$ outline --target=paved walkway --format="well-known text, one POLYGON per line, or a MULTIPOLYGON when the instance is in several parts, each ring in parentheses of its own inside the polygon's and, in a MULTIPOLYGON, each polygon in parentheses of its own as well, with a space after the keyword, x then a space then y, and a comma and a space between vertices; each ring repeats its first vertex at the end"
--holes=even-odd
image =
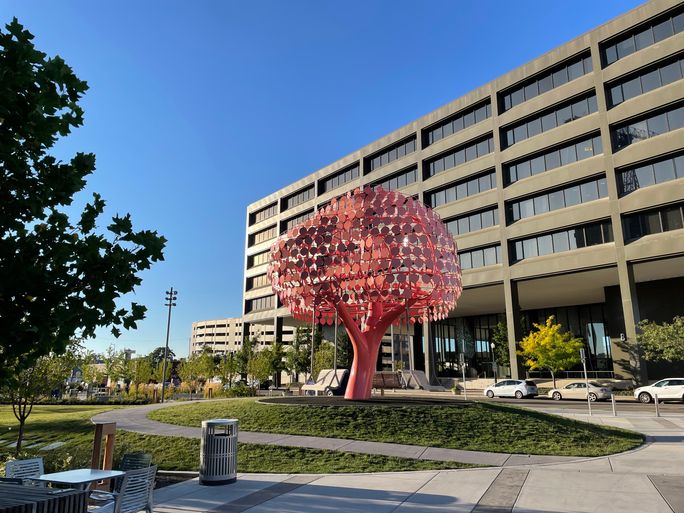
MULTIPOLYGON (((464 463, 499 467, 526 464, 532 464, 573 462, 586 459, 577 457, 530 455, 461 450, 402 444, 360 441, 346 439, 240 431, 239 442, 249 443, 319 449, 337 450, 360 453, 439 461, 452 461, 464 463)), ((112 410, 96 415, 92 420, 99 422, 116 422, 119 429, 147 434, 193 438, 200 438, 202 428, 180 426, 163 423, 147 418, 148 413, 155 410, 180 405, 172 402, 146 405, 138 407, 112 410)))
MULTIPOLYGON (((319 475, 257 474, 239 474, 237 482, 231 485, 212 487, 200 486, 195 479, 155 491, 155 513, 277 513, 324 513, 333 511, 387 513, 425 512, 430 513, 684 513, 684 415, 671 414, 658 418, 643 413, 615 418, 607 412, 596 412, 591 418, 586 414, 546 408, 543 410, 583 421, 634 429, 646 434, 648 442, 638 450, 607 457, 552 462, 518 459, 510 456, 496 468, 392 473, 319 475)), ((120 427, 146 433, 197 436, 198 430, 157 423, 145 418, 147 412, 160 405, 117 411, 123 415, 113 415, 117 410, 98 415, 96 420, 116 420, 120 427), (159 432, 164 425, 168 432, 159 432)), ((265 434, 244 432, 239 435, 242 441, 256 441, 265 434)))

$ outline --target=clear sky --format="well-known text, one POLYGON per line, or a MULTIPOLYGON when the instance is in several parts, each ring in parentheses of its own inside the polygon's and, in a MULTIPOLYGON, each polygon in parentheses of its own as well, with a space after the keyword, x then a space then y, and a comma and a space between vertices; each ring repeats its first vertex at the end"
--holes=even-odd
POLYGON ((99 351, 112 343, 144 354, 164 343, 166 324, 164 292, 170 285, 179 290, 178 306, 174 309, 170 345, 179 357, 187 354, 192 321, 241 315, 246 205, 334 161, 417 118, 642 3, 634 0, 513 1, 495 0, 343 0, 143 1, 0 0, 0 21, 5 24, 15 15, 35 36, 36 47, 50 55, 60 54, 91 87, 83 102, 86 123, 54 150, 64 160, 77 150, 96 153, 98 170, 90 177, 88 191, 99 191, 107 202, 109 215, 130 212, 137 228, 156 229, 169 239, 165 260, 146 273, 134 299, 148 306, 148 315, 135 332, 125 332, 117 341, 104 329, 88 346, 99 351))

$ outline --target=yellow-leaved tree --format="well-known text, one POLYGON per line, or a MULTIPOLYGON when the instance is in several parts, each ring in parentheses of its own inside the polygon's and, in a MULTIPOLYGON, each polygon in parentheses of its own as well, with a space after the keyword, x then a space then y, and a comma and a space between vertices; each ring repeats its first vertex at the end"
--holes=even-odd
POLYGON ((554 316, 550 316, 544 325, 534 323, 534 329, 521 342, 518 354, 524 357, 524 364, 531 370, 547 370, 551 372, 553 381, 553 387, 556 388, 556 373, 572 367, 580 362, 580 351, 584 346, 583 340, 575 337, 571 332, 561 332, 562 325, 556 323, 554 316))

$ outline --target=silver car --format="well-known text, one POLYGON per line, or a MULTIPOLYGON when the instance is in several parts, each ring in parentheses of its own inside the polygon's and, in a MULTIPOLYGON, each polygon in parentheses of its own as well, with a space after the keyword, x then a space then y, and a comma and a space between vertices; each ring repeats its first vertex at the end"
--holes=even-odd
POLYGON ((593 381, 588 382, 588 388, 587 383, 578 381, 570 383, 561 388, 553 388, 548 392, 548 396, 554 400, 569 399, 581 399, 586 400, 588 396, 590 401, 605 400, 610 399, 612 393, 611 389, 593 381))
POLYGON ((659 400, 680 400, 684 401, 684 378, 668 378, 659 381, 649 386, 640 387, 634 390, 634 398, 643 403, 651 403, 657 395, 659 400))
POLYGON ((524 397, 534 397, 538 395, 537 385, 532 380, 510 380, 504 380, 497 383, 486 388, 484 392, 485 395, 490 398, 499 397, 514 397, 521 400, 524 397))

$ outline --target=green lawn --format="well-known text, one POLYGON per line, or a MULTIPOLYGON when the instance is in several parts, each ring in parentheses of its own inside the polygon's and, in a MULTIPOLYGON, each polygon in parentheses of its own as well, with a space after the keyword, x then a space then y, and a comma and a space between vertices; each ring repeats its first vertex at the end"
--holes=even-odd
MULTIPOLYGON (((290 448, 249 444, 239 444, 238 467, 241 472, 307 473, 372 472, 457 468, 464 468, 473 466, 451 462, 438 462, 310 449, 290 448)), ((21 457, 43 456, 47 472, 90 466, 90 462, 94 430, 89 418, 98 413, 111 409, 111 406, 40 406, 35 407, 26 427, 26 439, 21 457), (45 444, 58 441, 66 443, 61 448, 39 453, 37 448, 26 448, 33 444, 45 444)), ((154 463, 164 470, 199 470, 199 440, 183 438, 148 435, 118 431, 115 446, 115 464, 125 452, 141 450, 152 454, 154 463)), ((16 439, 17 424, 9 406, 0 406, 0 475, 4 475, 2 462, 14 452, 5 446, 16 439)))
POLYGON ((641 434, 613 428, 603 427, 523 409, 487 403, 417 406, 296 406, 260 404, 251 399, 235 399, 227 401, 197 403, 162 409, 151 413, 149 418, 173 424, 197 426, 205 419, 230 417, 240 419, 240 430, 331 437, 483 451, 549 455, 596 456, 611 454, 635 448, 643 442, 641 434))

